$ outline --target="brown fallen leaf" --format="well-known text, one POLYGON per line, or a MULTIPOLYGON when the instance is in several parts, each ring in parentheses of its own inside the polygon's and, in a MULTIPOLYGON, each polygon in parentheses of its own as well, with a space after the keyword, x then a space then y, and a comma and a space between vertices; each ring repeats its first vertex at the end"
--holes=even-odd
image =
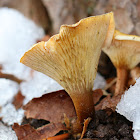
POLYGON ((16 93, 16 97, 15 95, 14 99, 12 103, 15 107, 17 109, 21 108, 23 104, 23 99, 24 101, 25 96, 22 95, 20 90, 17 95, 16 93))
POLYGON ((22 82, 24 81, 22 80, 21 80, 14 76, 14 75, 2 73, 0 71, 0 78, 3 78, 12 80, 20 84, 22 82))
POLYGON ((59 131, 63 130, 67 130, 65 126, 61 123, 51 123, 49 124, 48 124, 37 129, 38 132, 42 135, 43 135, 44 138, 48 138, 53 136, 57 134, 59 131))
POLYGON ((58 132, 62 130, 66 130, 65 126, 61 123, 56 123, 58 124, 51 123, 43 126, 37 129, 34 129, 31 125, 27 124, 23 125, 19 125, 16 123, 15 123, 12 128, 13 128, 18 138, 18 140, 38 140, 47 139, 45 138, 51 137, 57 134, 58 132))
POLYGON ((117 105, 121 98, 121 94, 119 94, 119 95, 111 97, 110 95, 109 95, 103 99, 101 101, 99 104, 95 106, 95 110, 97 111, 98 110, 103 110, 109 108, 113 110, 114 112, 115 110, 117 105))
POLYGON ((63 90, 58 91, 54 92, 47 94, 46 94, 39 98, 35 98, 33 99, 22 108, 25 110, 25 116, 28 118, 42 119, 55 123, 60 122, 64 120, 64 112, 68 118, 71 118, 76 116, 76 115, 73 103, 71 99, 67 93, 63 90))
MULTIPOLYGON (((55 123, 64 121, 64 115, 65 113, 67 117, 70 118, 76 117, 75 109, 72 101, 68 94, 63 90, 59 90, 61 91, 58 91, 46 94, 39 98, 35 98, 33 99, 22 108, 25 110, 25 115, 27 118, 42 119, 55 123)), ((102 90, 98 89, 94 91, 93 90, 93 95, 94 103, 96 104, 102 96, 103 94, 102 90)))

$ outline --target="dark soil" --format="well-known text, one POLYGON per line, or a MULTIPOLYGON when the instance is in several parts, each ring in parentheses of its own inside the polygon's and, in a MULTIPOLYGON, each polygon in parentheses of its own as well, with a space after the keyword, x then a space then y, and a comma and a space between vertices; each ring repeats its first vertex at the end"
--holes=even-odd
POLYGON ((96 140, 134 140, 133 135, 132 127, 132 123, 129 121, 127 119, 116 112, 113 112, 109 110, 101 110, 96 112, 96 119, 95 121, 91 121, 88 128, 86 133, 84 137, 87 138, 92 138, 96 140))

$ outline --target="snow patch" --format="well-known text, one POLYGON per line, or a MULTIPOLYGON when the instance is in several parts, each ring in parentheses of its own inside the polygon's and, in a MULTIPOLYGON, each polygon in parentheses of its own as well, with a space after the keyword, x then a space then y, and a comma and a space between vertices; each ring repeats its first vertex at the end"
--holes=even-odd
POLYGON ((13 125, 15 123, 21 124, 22 120, 24 116, 24 111, 25 110, 21 109, 16 110, 14 105, 10 103, 6 104, 8 105, 3 106, 0 113, 0 117, 2 117, 2 121, 6 124, 9 125, 13 125))
POLYGON ((19 12, 13 9, 9 8, 0 8, 0 15, 1 19, 0 26, 0 51, 0 65, 1 63, 3 68, 2 72, 5 73, 12 74, 16 76, 21 79, 28 79, 30 76, 30 69, 19 62, 21 57, 32 45, 36 43, 37 40, 42 38, 44 36, 44 32, 42 28, 38 27, 34 22, 28 19, 23 15, 19 12))
POLYGON ((8 127, 4 125, 0 122, 0 140, 18 140, 18 139, 15 133, 12 129, 11 127, 8 127))
POLYGON ((19 87, 19 85, 15 82, 7 79, 1 78, 0 79, 0 106, 2 106, 9 102, 11 102, 14 96, 18 93, 19 87))
POLYGON ((103 89, 105 87, 106 83, 105 79, 102 77, 104 76, 102 76, 98 73, 97 72, 96 77, 94 83, 93 90, 101 88, 99 89, 103 89))
POLYGON ((140 79, 139 77, 136 81, 135 85, 130 87, 128 90, 129 91, 126 91, 124 95, 122 95, 121 99, 116 108, 116 111, 127 118, 128 120, 133 122, 133 128, 132 128, 134 131, 133 135, 136 140, 140 140, 140 79))

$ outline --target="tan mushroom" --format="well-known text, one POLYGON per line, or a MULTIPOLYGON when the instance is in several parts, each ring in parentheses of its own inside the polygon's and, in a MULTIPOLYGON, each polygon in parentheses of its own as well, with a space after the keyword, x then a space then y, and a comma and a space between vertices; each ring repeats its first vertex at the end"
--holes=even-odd
POLYGON ((77 23, 72 25, 63 25, 61 26, 59 34, 53 36, 46 42, 41 42, 36 44, 28 51, 24 55, 21 59, 21 63, 45 74, 57 81, 67 92, 70 96, 74 104, 76 110, 78 122, 83 123, 84 119, 89 117, 94 118, 94 106, 92 92, 93 85, 97 70, 98 62, 101 51, 102 46, 110 45, 113 36, 114 30, 114 23, 113 12, 106 14, 98 16, 89 17, 81 20, 77 23))
POLYGON ((140 61, 140 37, 133 35, 128 35, 120 32, 116 30, 115 30, 112 42, 110 47, 104 47, 103 50, 110 58, 115 67, 116 67, 117 71, 117 80, 115 92, 115 95, 122 94, 124 93, 125 87, 127 83, 127 79, 129 75, 129 70, 130 70, 136 66, 140 61))

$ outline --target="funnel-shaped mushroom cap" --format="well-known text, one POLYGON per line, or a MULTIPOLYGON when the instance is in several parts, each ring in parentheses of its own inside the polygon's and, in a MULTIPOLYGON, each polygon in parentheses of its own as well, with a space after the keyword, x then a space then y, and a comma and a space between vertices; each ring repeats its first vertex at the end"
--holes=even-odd
POLYGON ((112 42, 110 46, 111 47, 104 47, 103 50, 110 58, 113 63, 114 64, 116 68, 120 68, 131 69, 135 67, 140 61, 140 37, 133 35, 128 35, 120 32, 116 30, 115 30, 112 42))
POLYGON ((100 56, 102 46, 110 45, 113 36, 114 30, 114 25, 113 12, 99 16, 95 16, 83 19, 77 23, 72 25, 63 25, 61 26, 59 34, 53 36, 46 42, 41 42, 36 44, 28 51, 24 55, 21 59, 21 63, 45 74, 54 79, 69 93, 82 93, 88 90, 92 90, 93 84, 96 74, 99 56, 100 56), (108 38, 105 37, 108 36, 108 38))

